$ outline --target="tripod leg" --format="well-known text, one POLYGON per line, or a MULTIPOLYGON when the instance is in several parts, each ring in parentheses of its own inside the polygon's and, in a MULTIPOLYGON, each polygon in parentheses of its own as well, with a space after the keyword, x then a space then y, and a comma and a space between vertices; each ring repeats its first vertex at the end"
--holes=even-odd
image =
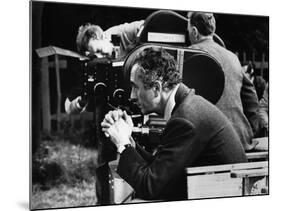
POLYGON ((111 199, 110 193, 109 176, 109 169, 108 162, 116 159, 116 149, 114 145, 106 138, 102 132, 101 127, 101 123, 107 111, 106 106, 106 98, 102 96, 98 97, 97 95, 95 98, 94 122, 96 133, 96 139, 98 143, 98 166, 96 176, 97 176, 96 185, 96 191, 98 203, 100 205, 112 204, 113 203, 111 199))

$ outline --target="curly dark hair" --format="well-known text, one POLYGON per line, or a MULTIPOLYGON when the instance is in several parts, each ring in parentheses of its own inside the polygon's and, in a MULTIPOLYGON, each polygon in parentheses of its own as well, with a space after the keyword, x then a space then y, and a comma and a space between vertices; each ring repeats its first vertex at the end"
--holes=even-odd
POLYGON ((172 88, 176 85, 181 82, 181 75, 179 71, 176 67, 176 62, 173 57, 167 51, 160 47, 156 48, 157 47, 152 47, 145 49, 139 53, 133 63, 138 64, 141 68, 142 74, 140 76, 145 88, 152 88, 155 84, 156 81, 161 81, 163 87, 172 88))
POLYGON ((88 23, 84 25, 79 27, 78 32, 76 39, 77 49, 80 54, 85 54, 86 51, 88 51, 88 47, 89 39, 91 38, 98 39, 102 38, 103 34, 103 31, 100 26, 88 23))

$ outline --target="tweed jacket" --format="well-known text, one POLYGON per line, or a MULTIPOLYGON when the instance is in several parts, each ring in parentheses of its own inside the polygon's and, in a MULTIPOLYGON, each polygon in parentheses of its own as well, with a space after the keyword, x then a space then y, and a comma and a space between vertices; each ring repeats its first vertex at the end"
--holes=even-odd
POLYGON ((132 147, 128 147, 121 153, 117 171, 121 177, 129 183, 134 188, 137 197, 148 200, 179 200, 186 199, 186 187, 185 168, 188 167, 234 163, 246 162, 247 161, 243 147, 239 139, 237 134, 229 121, 219 109, 200 96, 195 95, 194 91, 181 84, 178 89, 175 96, 175 106, 173 110, 172 115, 165 128, 162 136, 160 145, 158 146, 157 151, 153 156, 141 156, 145 153, 141 153, 132 147))
MULTIPOLYGON (((228 118, 237 132, 245 150, 251 150, 255 146, 253 142, 252 144, 253 132, 252 128, 256 125, 255 121, 257 121, 259 104, 256 92, 253 84, 248 78, 242 69, 241 65, 236 55, 230 51, 214 42, 212 39, 206 39, 199 43, 189 46, 194 49, 199 49, 205 51, 215 58, 220 64, 225 75, 225 87, 222 95, 220 99, 216 105, 228 118)), ((258 130, 257 128, 253 128, 254 130, 258 130)))

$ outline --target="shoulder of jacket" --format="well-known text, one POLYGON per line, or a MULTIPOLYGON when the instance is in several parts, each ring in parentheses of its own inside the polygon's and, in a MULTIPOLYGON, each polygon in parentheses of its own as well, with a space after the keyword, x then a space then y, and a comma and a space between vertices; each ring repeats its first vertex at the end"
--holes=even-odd
POLYGON ((186 125, 186 126, 194 128, 194 124, 190 120, 183 116, 182 117, 178 116, 172 116, 168 122, 167 123, 166 127, 170 127, 176 125, 186 125))

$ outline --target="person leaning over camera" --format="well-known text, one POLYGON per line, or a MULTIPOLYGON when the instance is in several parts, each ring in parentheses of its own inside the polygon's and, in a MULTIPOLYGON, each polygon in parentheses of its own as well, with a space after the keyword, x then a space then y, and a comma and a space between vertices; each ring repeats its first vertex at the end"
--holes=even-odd
POLYGON ((238 136, 230 122, 224 114, 215 106, 200 96, 195 94, 195 91, 180 83, 181 77, 179 70, 177 70, 174 58, 162 48, 149 48, 142 51, 133 62, 130 77, 130 81, 132 86, 131 97, 139 106, 143 114, 156 113, 168 120, 162 136, 160 144, 157 149, 155 154, 149 155, 139 147, 135 148, 131 142, 132 125, 132 121, 125 111, 117 110, 108 112, 105 117, 101 125, 104 132, 116 146, 117 150, 120 154, 117 173, 132 186, 136 193, 136 197, 148 200, 176 200, 187 199, 185 169, 187 167, 213 165, 247 162, 244 150, 238 136))
POLYGON ((254 136, 253 131, 257 132, 259 130, 258 126, 259 116, 258 114, 259 104, 256 92, 254 86, 245 74, 237 56, 230 51, 213 41, 213 36, 216 29, 216 22, 213 13, 195 12, 189 12, 188 15, 189 20, 188 23, 188 31, 191 44, 190 48, 197 49, 205 51, 215 58, 220 64, 225 75, 225 85, 223 93, 220 99, 216 104, 216 105, 228 118, 237 132, 245 150, 250 150, 254 148, 256 144, 251 140, 254 136))
MULTIPOLYGON (((111 27, 104 32, 99 25, 88 24, 79 27, 77 36, 76 41, 78 53, 86 56, 99 58, 112 55, 114 51, 114 47, 111 39, 111 35, 117 35, 120 39, 120 52, 117 56, 120 58, 126 56, 129 51, 135 46, 137 39, 137 35, 142 26, 144 22, 143 20, 140 20, 111 27)), ((78 113, 82 112, 86 109, 87 101, 77 94, 77 90, 69 95, 65 102, 65 109, 68 114, 78 113)))

